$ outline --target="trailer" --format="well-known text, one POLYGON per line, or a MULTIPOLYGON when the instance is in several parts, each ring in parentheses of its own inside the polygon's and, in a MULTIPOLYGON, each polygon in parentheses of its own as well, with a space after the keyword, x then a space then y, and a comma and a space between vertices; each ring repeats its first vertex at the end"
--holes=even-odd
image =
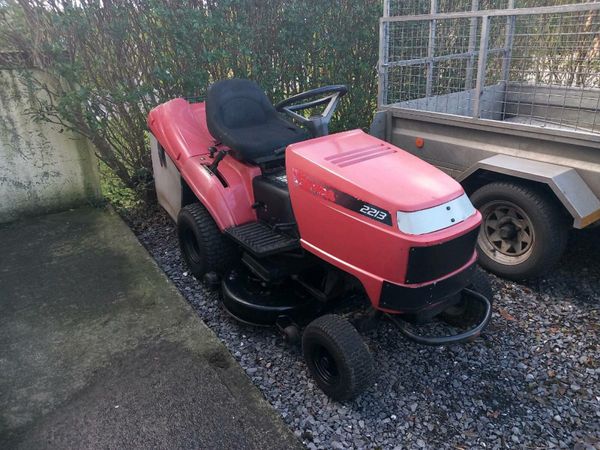
POLYGON ((461 182, 484 219, 477 240, 481 266, 497 274, 512 279, 532 278, 544 273, 558 262, 566 247, 569 229, 598 226, 600 218, 600 2, 525 7, 543 2, 528 0, 524 6, 512 0, 385 0, 380 26, 378 110, 371 126, 371 133, 410 152, 435 165, 461 182))

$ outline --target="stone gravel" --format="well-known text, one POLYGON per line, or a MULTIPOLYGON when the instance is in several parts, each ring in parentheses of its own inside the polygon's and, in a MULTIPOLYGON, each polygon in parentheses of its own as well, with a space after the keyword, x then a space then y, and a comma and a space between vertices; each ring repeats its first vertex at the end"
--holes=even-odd
POLYGON ((573 232, 567 253, 556 271, 540 279, 521 284, 492 277, 495 299, 493 321, 481 339, 467 344, 434 348, 419 345, 406 340, 390 324, 383 322, 379 328, 363 335, 376 360, 376 379, 374 385, 356 400, 344 403, 332 402, 322 393, 308 375, 299 349, 287 347, 275 329, 250 327, 233 321, 219 305, 217 293, 210 291, 188 273, 181 259, 174 226, 163 211, 127 218, 141 242, 199 315, 226 345, 251 379, 308 449, 481 448, 485 449, 540 448, 600 449, 600 229, 573 232))

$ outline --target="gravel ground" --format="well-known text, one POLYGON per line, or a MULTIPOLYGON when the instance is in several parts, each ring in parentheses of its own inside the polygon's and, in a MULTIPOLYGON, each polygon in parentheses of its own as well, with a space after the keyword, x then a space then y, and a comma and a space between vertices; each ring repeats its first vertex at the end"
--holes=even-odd
POLYGON ((376 360, 377 382, 357 400, 341 404, 330 401, 310 379, 298 349, 289 349, 273 329, 253 328, 233 322, 218 304, 217 296, 188 274, 181 260, 174 227, 162 211, 145 217, 130 220, 130 224, 143 244, 201 317, 224 342, 252 380, 299 438, 310 449, 373 448, 553 448, 600 449, 600 229, 573 233, 568 252, 558 270, 535 282, 519 284, 492 277, 495 291, 495 312, 490 326, 483 337, 472 343, 447 347, 431 348, 409 342, 387 323, 364 336, 376 360))

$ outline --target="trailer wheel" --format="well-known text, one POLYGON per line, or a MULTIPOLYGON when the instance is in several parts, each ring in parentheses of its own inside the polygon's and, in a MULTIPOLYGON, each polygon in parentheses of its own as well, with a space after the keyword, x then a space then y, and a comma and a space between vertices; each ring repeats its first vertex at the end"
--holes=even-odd
MULTIPOLYGON (((459 302, 440 313, 439 318, 450 325, 462 328, 467 327, 479 322, 483 317, 486 311, 483 304, 479 301, 475 301, 470 297, 463 297, 459 302)), ((486 272, 482 268, 477 268, 471 284, 467 287, 483 295, 493 304, 493 292, 489 278, 486 272)))
POLYGON ((331 398, 338 401, 347 400, 355 397, 367 388, 373 380, 374 368, 373 359, 366 345, 357 331, 349 322, 338 316, 330 314, 319 317, 310 323, 303 332, 302 343, 303 354, 310 373, 322 390, 331 398))
POLYGON ((502 277, 517 280, 535 277, 551 269, 559 260, 565 250, 568 234, 568 228, 562 210, 547 194, 538 189, 515 182, 495 182, 483 186, 472 194, 471 200, 475 207, 480 210, 483 219, 477 242, 480 264, 488 270, 502 277))
POLYGON ((198 202, 184 206, 179 213, 177 223, 178 238, 182 255, 190 270, 194 276, 200 279, 206 275, 212 273, 221 274, 233 266, 236 260, 236 249, 234 244, 221 232, 205 207, 198 202))

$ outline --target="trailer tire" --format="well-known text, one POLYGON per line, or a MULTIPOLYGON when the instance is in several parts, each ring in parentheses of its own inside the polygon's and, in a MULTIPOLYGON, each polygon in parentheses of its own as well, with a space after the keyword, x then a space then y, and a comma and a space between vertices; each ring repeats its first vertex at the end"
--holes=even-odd
POLYGON ((201 203, 192 203, 183 207, 178 214, 177 225, 178 237, 182 256, 193 275, 199 279, 212 272, 221 275, 235 264, 237 253, 234 243, 225 236, 218 228, 210 214, 201 203))
POLYGON ((557 264, 566 247, 568 235, 568 226, 560 206, 544 191, 536 187, 517 182, 504 181, 487 184, 475 191, 471 196, 472 203, 481 212, 483 219, 477 242, 477 247, 481 266, 493 273, 505 278, 516 280, 532 278, 545 273, 557 264))
POLYGON ((320 317, 311 322, 303 332, 302 341, 302 348, 305 361, 311 375, 321 389, 331 398, 338 401, 348 400, 355 397, 365 390, 373 382, 374 366, 372 355, 356 329, 346 320, 337 315, 329 314, 320 317))
MULTIPOLYGON (((450 325, 461 328, 465 328, 479 322, 485 314, 485 309, 483 304, 478 301, 473 301, 471 297, 462 298, 459 302, 440 313, 439 318, 450 325)), ((482 268, 477 268, 471 284, 467 287, 472 290, 485 296, 493 306, 493 292, 488 274, 482 268)))

